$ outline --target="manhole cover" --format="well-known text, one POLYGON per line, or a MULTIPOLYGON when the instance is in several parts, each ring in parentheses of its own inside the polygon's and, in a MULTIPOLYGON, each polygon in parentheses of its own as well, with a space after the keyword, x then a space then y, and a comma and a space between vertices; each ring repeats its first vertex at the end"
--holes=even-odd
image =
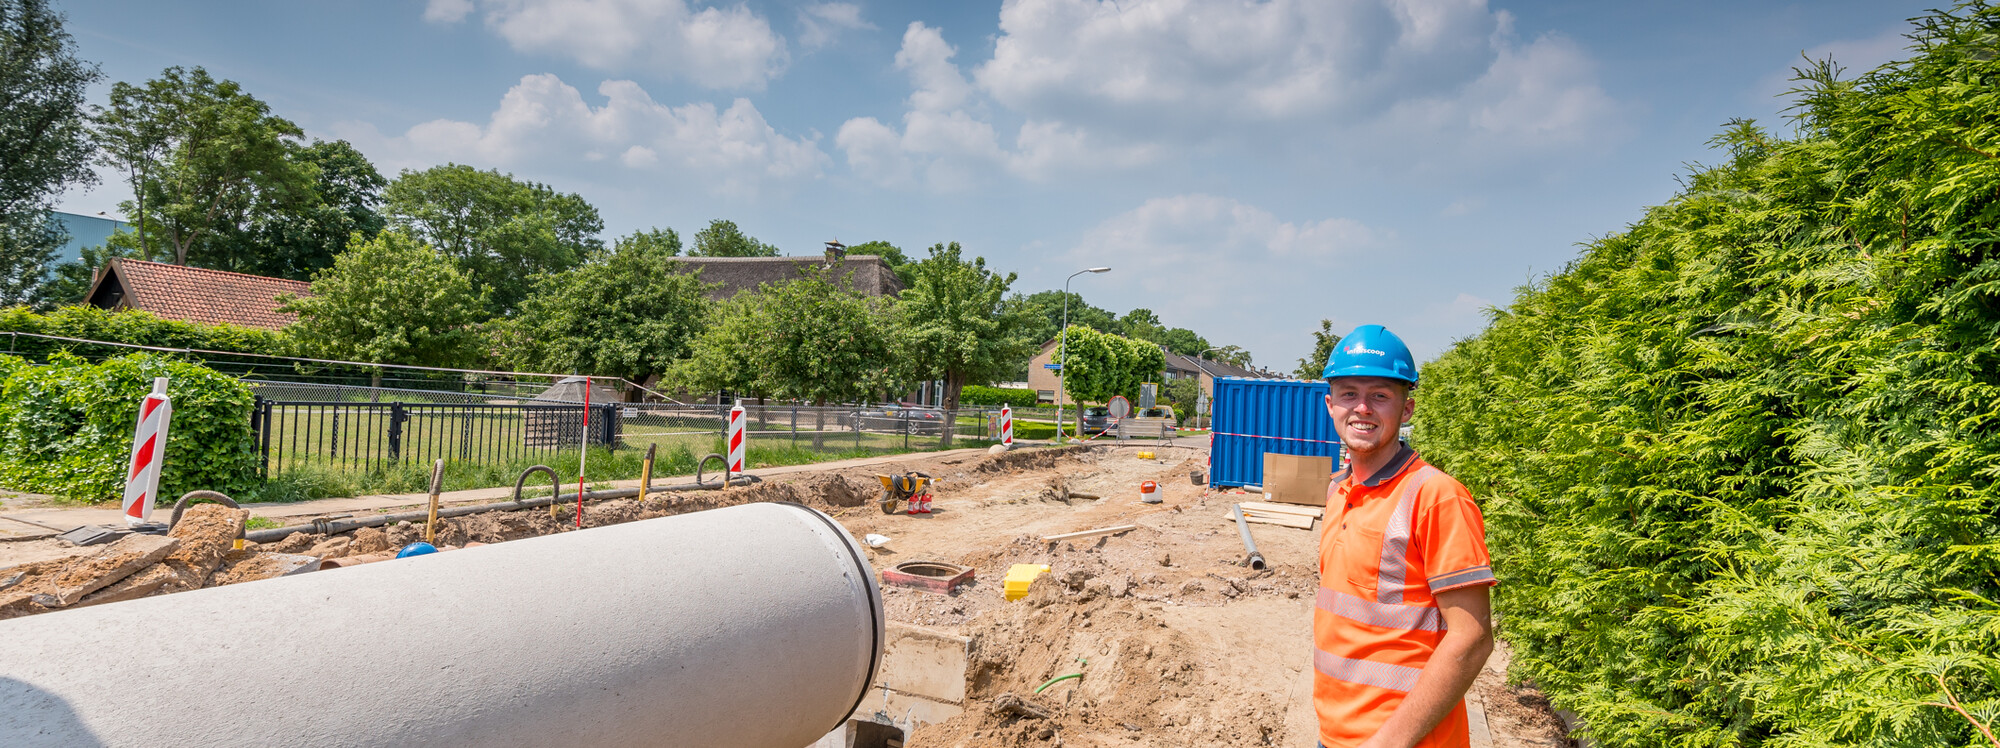
POLYGON ((893 569, 884 570, 881 574, 884 583, 944 594, 973 580, 974 570, 970 567, 942 562, 920 561, 909 561, 897 564, 893 569))

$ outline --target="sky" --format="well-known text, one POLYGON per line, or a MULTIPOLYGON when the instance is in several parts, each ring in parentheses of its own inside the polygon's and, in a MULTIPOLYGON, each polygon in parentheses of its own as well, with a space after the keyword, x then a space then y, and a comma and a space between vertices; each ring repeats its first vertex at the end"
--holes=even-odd
MULTIPOLYGON (((388 176, 454 161, 579 193, 601 211, 610 238, 655 226, 692 234, 718 217, 793 255, 817 254, 825 241, 889 241, 914 256, 949 241, 1018 276, 1014 291, 1058 290, 1077 269, 1110 265, 1112 272, 1075 276, 1069 288, 1114 313, 1149 307, 1167 324, 1250 350, 1257 365, 1288 372, 1309 350, 1322 318, 1342 333, 1362 323, 1388 325, 1425 361, 1483 328, 1488 310, 1577 256, 1580 244, 1616 232, 1672 196, 1690 165, 1721 159, 1705 145, 1732 118, 1752 118, 1782 134, 1791 68, 1829 55, 1856 74, 1905 56, 1907 20, 1937 2, 1894 0, 1607 2, 1600 0, 1064 0, 703 3, 689 0, 427 0, 303 3, 92 0, 60 4, 83 58, 100 63, 108 81, 91 92, 103 104, 111 81, 144 82, 170 66, 199 67, 236 82, 317 139, 348 139, 388 176)), ((96 187, 66 193, 62 210, 116 216, 130 186, 108 172, 96 187)))

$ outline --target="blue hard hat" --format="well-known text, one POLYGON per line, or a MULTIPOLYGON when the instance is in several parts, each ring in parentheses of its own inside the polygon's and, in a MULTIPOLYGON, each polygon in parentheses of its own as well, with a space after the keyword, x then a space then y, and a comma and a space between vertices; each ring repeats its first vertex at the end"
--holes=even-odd
POLYGON ((1343 377, 1381 377, 1404 381, 1415 387, 1418 381, 1418 373, 1412 354, 1400 338, 1380 325, 1362 325, 1342 338, 1329 356, 1321 377, 1328 379, 1343 377))
POLYGON ((400 559, 415 556, 437 553, 438 549, 431 544, 426 542, 415 542, 406 546, 396 554, 396 558, 400 559))

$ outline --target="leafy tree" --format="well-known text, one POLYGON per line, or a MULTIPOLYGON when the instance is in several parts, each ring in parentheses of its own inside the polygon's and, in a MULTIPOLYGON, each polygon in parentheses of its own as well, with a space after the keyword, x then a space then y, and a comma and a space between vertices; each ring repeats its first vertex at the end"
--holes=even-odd
POLYGON ((291 158, 313 175, 311 194, 285 210, 252 215, 242 230, 228 232, 233 245, 216 253, 228 259, 209 263, 211 267, 265 276, 304 280, 314 272, 331 266, 335 256, 342 252, 353 234, 370 240, 384 228, 385 220, 377 211, 386 181, 364 155, 343 140, 319 141, 294 151, 291 158))
POLYGON ((1186 328, 1171 328, 1166 330, 1154 341, 1175 353, 1185 356, 1202 356, 1212 346, 1208 340, 1186 328))
POLYGON ((645 252, 658 257, 679 257, 683 250, 681 240, 677 232, 670 228, 666 229, 656 229, 640 230, 614 240, 614 250, 619 251, 634 251, 645 252))
POLYGON ((915 273, 913 264, 900 248, 885 241, 878 240, 850 246, 845 251, 850 255, 868 255, 880 257, 897 275, 906 289, 915 285, 915 273))
POLYGON ((1331 319, 1321 319, 1319 330, 1313 333, 1314 341, 1314 349, 1309 357, 1300 359, 1294 373, 1295 378, 1309 380, 1320 379, 1329 358, 1341 338, 1333 331, 1331 319))
POLYGON ((559 193, 545 185, 520 181, 497 171, 481 171, 465 165, 449 164, 421 171, 405 170, 383 191, 383 212, 390 223, 453 258, 479 288, 488 290, 492 314, 510 314, 531 289, 535 275, 558 272, 574 267, 601 249, 602 221, 594 207, 575 194, 559 193))
POLYGON ((1071 325, 1058 347, 1058 355, 1064 367, 1061 373, 1069 397, 1080 402, 1103 402, 1120 395, 1136 400, 1142 382, 1157 380, 1164 368, 1164 357, 1159 347, 1153 343, 1100 332, 1090 328, 1071 325))
POLYGON ((1239 368, 1249 369, 1252 365, 1252 356, 1249 351, 1234 345, 1228 345, 1207 354, 1209 359, 1230 364, 1239 368))
POLYGON ((88 166, 93 153, 83 103, 87 87, 102 78, 96 65, 77 59, 74 40, 63 27, 64 18, 44 0, 0 0, 0 305, 37 300, 47 266, 66 237, 52 226, 48 214, 64 185, 94 182, 95 176, 88 166))
POLYGON ((704 329, 709 303, 698 274, 669 271, 679 243, 668 231, 667 241, 642 233, 643 240, 618 241, 614 249, 575 268, 540 278, 514 318, 501 322, 502 361, 518 369, 616 376, 637 382, 668 371, 674 361, 688 354, 692 340, 704 329))
MULTIPOLYGON (((966 261, 959 244, 933 245, 928 258, 913 265, 914 284, 902 293, 897 306, 897 337, 904 350, 903 358, 918 378, 944 380, 943 406, 948 412, 957 410, 961 391, 967 383, 989 383, 1009 375, 1016 362, 1036 347, 1021 334, 1032 320, 1023 309, 1006 301, 1006 293, 1017 276, 1011 272, 1004 276, 987 269, 983 256, 966 261)), ((951 429, 945 429, 945 444, 951 443, 951 429)))
MULTIPOLYGON (((1037 343, 1055 339, 1063 324, 1065 293, 1061 291, 1044 291, 1016 297, 1029 310, 1035 321, 1029 329, 1029 337, 1037 343)), ((1117 335, 1122 329, 1114 315, 1107 311, 1090 305, 1074 292, 1069 292, 1068 297, 1068 321, 1073 326, 1081 326, 1117 335)))
POLYGON ((693 248, 688 255, 699 257, 775 257, 781 254, 777 247, 762 242, 746 234, 732 221, 718 219, 711 221, 708 227, 697 233, 693 248))
POLYGON ((862 294, 825 271, 810 270, 798 279, 778 285, 764 284, 756 292, 744 292, 720 305, 713 324, 696 343, 694 355, 678 374, 678 380, 699 388, 734 388, 773 397, 803 399, 819 404, 859 400, 908 379, 896 355, 893 333, 894 319, 889 299, 862 294))
POLYGON ((271 114, 265 103, 245 93, 235 81, 217 81, 201 68, 172 67, 141 87, 117 82, 110 91, 110 105, 94 117, 106 164, 126 170, 136 198, 124 211, 137 216, 143 256, 155 256, 150 242, 156 230, 167 245, 161 254, 176 265, 231 266, 242 246, 215 240, 219 234, 242 229, 254 216, 286 213, 313 203, 315 171, 309 164, 293 157, 303 133, 297 125, 271 114))
POLYGON ((478 356, 482 339, 476 324, 484 318, 485 298, 448 256, 400 231, 389 230, 368 241, 355 237, 331 268, 314 273, 311 295, 286 298, 281 310, 296 313, 300 318, 284 332, 303 353, 319 357, 361 362, 453 367, 469 364, 478 356))

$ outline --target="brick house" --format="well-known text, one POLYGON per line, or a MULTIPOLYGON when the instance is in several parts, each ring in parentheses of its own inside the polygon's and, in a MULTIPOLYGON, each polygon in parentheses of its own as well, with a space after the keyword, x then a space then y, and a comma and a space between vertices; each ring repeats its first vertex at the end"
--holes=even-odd
POLYGON ((109 310, 132 309, 146 311, 160 318, 203 324, 226 324, 275 331, 293 322, 297 315, 277 311, 283 294, 309 295, 311 286, 306 282, 115 257, 98 271, 84 303, 109 310))

